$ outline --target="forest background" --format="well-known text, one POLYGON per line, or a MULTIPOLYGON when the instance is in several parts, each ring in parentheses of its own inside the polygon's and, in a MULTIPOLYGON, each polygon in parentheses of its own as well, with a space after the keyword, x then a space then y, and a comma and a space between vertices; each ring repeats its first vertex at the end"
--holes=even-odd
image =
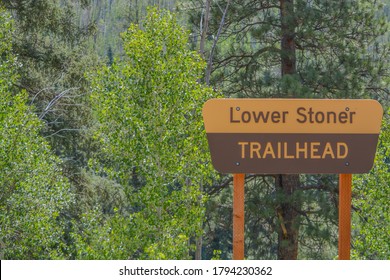
MULTIPOLYGON (((352 210, 352 259, 390 259, 390 217, 389 40, 390 0, 170 0, 1 0, 0 8, 0 259, 232 259, 232 177, 228 174, 217 174, 211 165, 201 114, 203 103, 213 97, 260 98, 369 98, 379 100, 385 111, 375 164, 370 174, 354 175, 352 210)), ((269 175, 246 175, 245 251, 247 259, 337 259, 338 225, 338 187, 336 175, 269 175)))

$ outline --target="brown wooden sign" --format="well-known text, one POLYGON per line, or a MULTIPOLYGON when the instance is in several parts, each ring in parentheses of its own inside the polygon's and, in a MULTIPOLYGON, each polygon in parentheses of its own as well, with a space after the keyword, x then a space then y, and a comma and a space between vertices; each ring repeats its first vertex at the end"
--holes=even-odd
POLYGON ((383 110, 380 104, 375 100, 325 99, 211 99, 204 104, 203 114, 213 165, 221 173, 289 174, 298 173, 366 173, 372 168, 379 134, 383 110))

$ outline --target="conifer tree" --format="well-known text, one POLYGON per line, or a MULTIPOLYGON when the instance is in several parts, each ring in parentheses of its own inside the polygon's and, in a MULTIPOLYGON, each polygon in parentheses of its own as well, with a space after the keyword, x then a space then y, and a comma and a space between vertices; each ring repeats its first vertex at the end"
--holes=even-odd
MULTIPOLYGON (((379 1, 361 0, 351 1, 325 0, 292 0, 224 1, 212 1, 207 33, 209 40, 207 54, 211 54, 212 67, 211 84, 222 89, 226 97, 277 98, 374 98, 386 105, 389 99, 388 84, 389 69, 388 65, 389 49, 386 43, 388 25, 382 13, 382 7, 379 1), (228 6, 225 16, 223 8, 228 6), (210 52, 215 44, 215 50, 210 52)), ((335 248, 337 231, 335 227, 337 214, 337 182, 333 176, 280 175, 257 181, 259 185, 254 188, 248 188, 248 192, 256 191, 265 197, 259 203, 266 203, 269 207, 259 206, 265 213, 247 213, 249 223, 266 223, 257 237, 263 241, 248 240, 256 244, 263 244, 269 240, 269 253, 280 259, 297 259, 304 252, 315 258, 332 258, 337 252, 335 248), (318 254, 313 250, 306 251, 304 247, 311 248, 314 244, 328 253, 318 254), (271 198, 272 203, 263 201, 271 198), (271 245, 277 242, 277 248, 271 245), (273 234, 276 230, 278 238, 273 234)), ((198 28, 199 17, 205 14, 198 10, 191 19, 194 29, 198 28)), ((248 193, 247 197, 256 197, 256 194, 248 193)), ((254 258, 262 257, 255 253, 254 258)), ((247 227, 257 228, 252 224, 247 227)))

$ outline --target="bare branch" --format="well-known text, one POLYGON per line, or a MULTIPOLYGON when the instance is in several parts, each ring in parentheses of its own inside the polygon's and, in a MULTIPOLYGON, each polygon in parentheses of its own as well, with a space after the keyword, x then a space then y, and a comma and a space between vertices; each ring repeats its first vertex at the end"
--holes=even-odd
POLYGON ((48 112, 50 112, 52 108, 58 101, 72 90, 76 90, 78 88, 70 88, 63 91, 57 95, 51 100, 43 111, 39 116, 39 120, 40 118, 42 120, 48 112))
POLYGON ((44 137, 47 138, 55 135, 61 132, 66 131, 83 131, 87 129, 76 129, 64 128, 66 129, 61 129, 47 136, 44 137))
MULTIPOLYGON (((209 191, 207 191, 208 196, 209 195, 212 195, 216 193, 229 186, 233 181, 233 178, 230 174, 229 177, 228 177, 221 183, 220 184, 211 186, 209 191)), ((247 183, 254 179, 255 178, 260 176, 264 178, 263 179, 268 176, 275 176, 273 175, 265 175, 251 174, 247 174, 245 177, 245 182, 247 183)))
POLYGON ((307 185, 305 186, 301 186, 297 189, 300 190, 304 191, 309 190, 326 190, 332 192, 338 192, 338 190, 337 188, 333 188, 327 185, 307 185))
POLYGON ((209 20, 210 14, 210 10, 211 0, 205 0, 205 13, 203 16, 203 9, 202 12, 202 17, 200 23, 201 36, 200 43, 200 53, 204 58, 204 51, 205 53, 204 47, 207 35, 208 29, 209 20))
POLYGON ((209 85, 212 66, 213 57, 216 46, 217 43, 221 33, 223 25, 224 25, 225 19, 230 2, 230 0, 228 0, 220 23, 216 37, 214 39, 211 51, 210 50, 210 54, 207 65, 206 74, 205 80, 207 85, 209 85))

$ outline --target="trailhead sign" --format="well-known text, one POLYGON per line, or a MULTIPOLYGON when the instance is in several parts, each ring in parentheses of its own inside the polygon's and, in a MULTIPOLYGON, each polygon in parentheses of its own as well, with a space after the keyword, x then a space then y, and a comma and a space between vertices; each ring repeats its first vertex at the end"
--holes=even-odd
POLYGON ((330 99, 211 99, 206 102, 203 108, 203 116, 213 165, 221 173, 291 174, 298 173, 365 173, 372 169, 378 140, 383 112, 381 105, 374 100, 330 99))

